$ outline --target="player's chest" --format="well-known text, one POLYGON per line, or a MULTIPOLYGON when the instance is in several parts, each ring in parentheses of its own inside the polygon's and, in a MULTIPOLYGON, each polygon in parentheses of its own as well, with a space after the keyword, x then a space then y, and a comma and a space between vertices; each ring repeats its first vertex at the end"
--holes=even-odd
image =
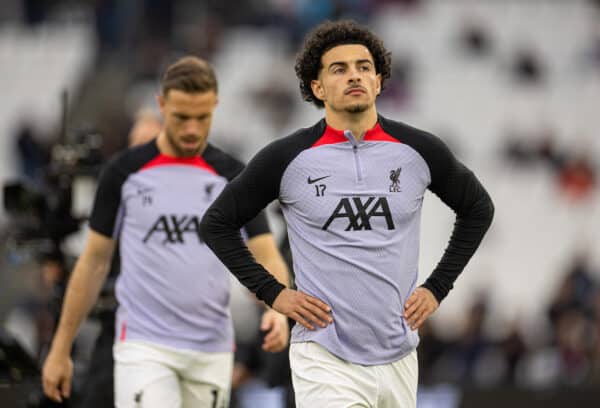
POLYGON ((124 222, 130 228, 137 229, 151 235, 156 234, 164 234, 168 237, 182 237, 189 233, 198 235, 200 221, 205 212, 225 186, 225 179, 202 174, 181 175, 175 174, 155 174, 148 177, 137 177, 123 187, 122 202, 124 213, 124 222))
POLYGON ((307 155, 292 163, 284 175, 282 181, 280 198, 283 204, 293 207, 295 213, 307 218, 323 229, 340 228, 347 230, 368 230, 378 227, 390 230, 414 215, 420 210, 424 194, 429 182, 429 173, 423 160, 413 154, 398 154, 398 151, 385 151, 381 148, 377 149, 348 149, 338 148, 312 155, 307 155))

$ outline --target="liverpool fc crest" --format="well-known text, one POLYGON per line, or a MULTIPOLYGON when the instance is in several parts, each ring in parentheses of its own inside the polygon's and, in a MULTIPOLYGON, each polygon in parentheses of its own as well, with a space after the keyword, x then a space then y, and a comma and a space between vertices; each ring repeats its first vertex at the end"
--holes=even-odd
POLYGON ((401 169, 400 167, 395 170, 390 170, 390 174, 389 177, 392 183, 391 184, 389 188, 390 193, 391 192, 400 192, 401 190, 399 182, 400 172, 401 174, 401 169))

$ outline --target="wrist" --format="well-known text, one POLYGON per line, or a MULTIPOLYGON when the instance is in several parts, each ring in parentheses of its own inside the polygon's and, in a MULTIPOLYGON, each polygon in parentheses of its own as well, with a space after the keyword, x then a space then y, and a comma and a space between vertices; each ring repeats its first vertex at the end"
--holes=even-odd
POLYGON ((265 302, 268 306, 272 307, 275 300, 280 294, 280 293, 286 289, 286 287, 274 279, 273 280, 270 285, 257 293, 257 297, 265 302))
POLYGON ((72 341, 65 339, 57 333, 55 336, 50 348, 49 353, 56 356, 69 357, 71 352, 72 346, 72 341))

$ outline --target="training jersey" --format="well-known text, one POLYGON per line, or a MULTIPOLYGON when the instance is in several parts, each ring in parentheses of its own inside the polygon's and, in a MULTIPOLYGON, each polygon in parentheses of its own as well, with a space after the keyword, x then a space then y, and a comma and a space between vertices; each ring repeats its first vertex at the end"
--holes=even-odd
MULTIPOLYGON (((204 212, 230 180, 243 169, 241 163, 209 144, 201 155, 189 158, 178 158, 161 154, 154 140, 149 143, 126 150, 108 162, 101 174, 89 223, 91 229, 105 236, 118 240, 121 271, 116 283, 115 292, 119 304, 116 321, 116 340, 140 340, 178 348, 210 352, 232 351, 233 347, 233 329, 229 309, 230 281, 227 269, 204 243, 199 233, 199 224, 204 212)), ((262 213, 246 224, 245 233, 250 237, 269 231, 265 215, 262 213)))
POLYGON ((207 212, 201 224, 201 232, 207 243, 231 271, 260 298, 271 304, 283 287, 247 255, 237 229, 273 199, 279 199, 288 228, 296 285, 299 290, 324 301, 332 308, 333 323, 324 328, 318 327, 313 332, 296 323, 292 333, 292 342, 315 341, 343 360, 365 365, 385 364, 399 359, 414 350, 418 343, 418 333, 410 329, 403 315, 405 302, 417 286, 420 220, 424 194, 428 188, 457 213, 457 219, 450 241, 440 262, 424 284, 440 302, 444 298, 478 246, 492 219, 493 207, 490 197, 475 176, 456 159, 440 139, 424 131, 378 116, 377 124, 357 141, 350 132, 334 129, 322 120, 312 127, 300 130, 267 146, 250 162, 244 172, 228 185, 207 212))

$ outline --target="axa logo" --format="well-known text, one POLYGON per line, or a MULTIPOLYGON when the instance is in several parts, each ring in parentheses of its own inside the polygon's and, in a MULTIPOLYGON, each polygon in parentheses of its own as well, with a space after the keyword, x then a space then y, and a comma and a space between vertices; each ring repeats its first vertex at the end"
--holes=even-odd
POLYGON ((163 215, 159 216, 145 236, 142 242, 146 243, 151 237, 157 235, 162 238, 162 244, 181 244, 185 243, 185 237, 190 235, 198 240, 199 244, 203 242, 200 235, 199 228, 200 221, 198 215, 163 215))
POLYGON ((345 197, 340 200, 330 217, 322 227, 323 230, 327 230, 331 225, 335 221, 339 219, 346 221, 345 231, 372 230, 372 219, 375 217, 380 217, 384 220, 388 230, 394 230, 395 227, 387 199, 384 197, 345 197))

